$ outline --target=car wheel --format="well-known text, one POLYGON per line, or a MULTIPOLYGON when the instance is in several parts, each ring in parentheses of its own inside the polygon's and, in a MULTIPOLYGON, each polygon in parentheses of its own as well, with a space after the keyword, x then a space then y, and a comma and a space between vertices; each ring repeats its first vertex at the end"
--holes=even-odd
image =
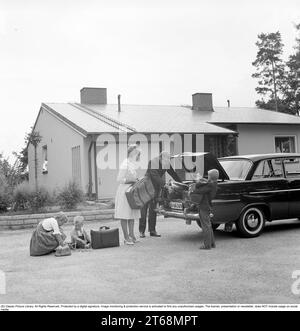
POLYGON ((248 238, 256 237, 259 236, 263 229, 265 224, 265 217, 263 212, 260 208, 256 207, 249 207, 242 213, 239 219, 236 223, 236 226, 238 231, 241 236, 248 238))
MULTIPOLYGON (((220 225, 221 224, 212 223, 212 226, 213 230, 217 230, 220 225)), ((202 228, 201 225, 200 220, 196 220, 197 223, 200 228, 202 228)))

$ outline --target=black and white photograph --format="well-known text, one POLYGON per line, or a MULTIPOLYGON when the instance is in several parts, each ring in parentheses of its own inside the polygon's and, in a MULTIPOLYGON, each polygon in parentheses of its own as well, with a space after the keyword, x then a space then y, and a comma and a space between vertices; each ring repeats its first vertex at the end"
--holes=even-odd
MULTIPOLYGON (((300 310, 300 0, 150 0, 0 0, 0 310, 23 310, 152 311, 265 310, 300 310)), ((149 315, 145 325, 164 326, 198 326, 197 314, 174 318, 165 314, 163 318, 149 315)), ((110 315, 99 326, 124 326, 132 328, 142 322, 132 318, 120 320, 110 315)))

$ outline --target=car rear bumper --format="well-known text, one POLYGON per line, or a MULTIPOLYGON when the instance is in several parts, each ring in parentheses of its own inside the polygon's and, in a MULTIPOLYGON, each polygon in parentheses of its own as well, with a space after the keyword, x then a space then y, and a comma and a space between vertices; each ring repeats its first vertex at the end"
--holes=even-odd
POLYGON ((185 216, 183 212, 178 210, 179 211, 171 210, 157 209, 156 211, 165 217, 179 218, 182 219, 199 220, 199 214, 197 213, 187 213, 185 216))

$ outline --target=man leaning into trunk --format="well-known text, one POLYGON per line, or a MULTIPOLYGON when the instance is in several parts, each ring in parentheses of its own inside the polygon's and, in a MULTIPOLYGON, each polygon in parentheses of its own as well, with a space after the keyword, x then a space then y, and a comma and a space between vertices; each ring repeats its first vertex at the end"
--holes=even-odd
POLYGON ((170 163, 170 155, 167 151, 162 151, 159 156, 151 160, 148 164, 148 168, 145 175, 151 179, 156 192, 156 197, 145 205, 141 210, 141 217, 139 223, 139 227, 140 237, 143 238, 145 237, 147 214, 148 212, 148 229, 150 236, 157 237, 161 237, 161 235, 157 233, 156 228, 156 222, 157 214, 155 210, 156 206, 156 199, 165 183, 163 176, 166 172, 177 182, 181 182, 181 180, 172 167, 170 163))

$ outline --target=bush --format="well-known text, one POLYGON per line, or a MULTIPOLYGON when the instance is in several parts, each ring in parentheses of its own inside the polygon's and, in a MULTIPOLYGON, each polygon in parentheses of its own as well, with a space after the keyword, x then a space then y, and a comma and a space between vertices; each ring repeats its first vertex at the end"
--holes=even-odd
POLYGON ((51 203, 51 197, 48 191, 43 187, 39 187, 37 191, 26 182, 24 182, 16 187, 14 191, 13 198, 13 202, 14 210, 23 210, 27 209, 36 210, 40 209, 51 203))
POLYGON ((0 188, 0 213, 2 212, 6 212, 10 204, 11 200, 11 196, 8 191, 7 189, 8 188, 3 185, 1 185, 0 188))
POLYGON ((57 198, 57 200, 60 206, 64 209, 74 209, 78 204, 84 200, 84 194, 82 190, 76 182, 70 182, 62 188, 59 192, 57 198))
POLYGON ((36 210, 40 209, 52 203, 51 197, 48 191, 43 187, 39 187, 37 192, 34 191, 31 197, 30 204, 31 209, 36 210))

